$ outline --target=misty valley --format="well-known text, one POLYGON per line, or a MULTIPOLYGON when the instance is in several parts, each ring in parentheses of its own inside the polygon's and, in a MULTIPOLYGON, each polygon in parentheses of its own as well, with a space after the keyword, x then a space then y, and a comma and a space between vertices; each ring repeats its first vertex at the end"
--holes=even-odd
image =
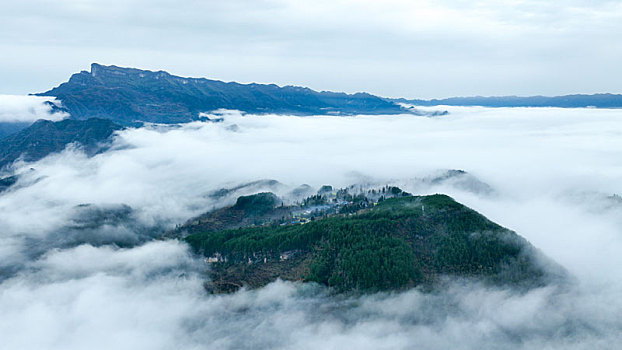
POLYGON ((227 83, 215 80, 178 77, 167 73, 95 64, 52 90, 26 97, 4 97, 17 117, 0 124, 0 349, 148 348, 153 349, 352 349, 568 349, 607 348, 622 341, 622 285, 618 268, 622 263, 622 168, 620 162, 622 120, 616 104, 620 95, 581 95, 537 100, 489 99, 492 107, 474 106, 479 100, 450 99, 445 102, 383 98, 366 93, 346 94, 291 86, 227 83))

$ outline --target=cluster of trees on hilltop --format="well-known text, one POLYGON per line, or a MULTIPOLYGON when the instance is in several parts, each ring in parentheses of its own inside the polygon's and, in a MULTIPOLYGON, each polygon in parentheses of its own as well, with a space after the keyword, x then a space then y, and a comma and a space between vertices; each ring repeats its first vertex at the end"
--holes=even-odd
MULTIPOLYGON (((491 222, 478 213, 457 203, 447 196, 436 195, 424 197, 400 197, 386 200, 374 207, 354 215, 337 215, 300 225, 271 225, 195 234, 187 237, 186 241, 197 251, 207 256, 218 254, 226 258, 221 267, 243 264, 282 264, 282 254, 291 251, 298 251, 306 259, 299 259, 300 264, 307 264, 297 278, 327 285, 341 291, 354 290, 390 290, 413 286, 432 281, 440 274, 488 277, 499 282, 507 282, 498 276, 511 276, 511 283, 518 283, 541 277, 543 273, 532 259, 530 245, 516 234, 491 222)), ((244 279, 243 273, 239 278, 244 279)))

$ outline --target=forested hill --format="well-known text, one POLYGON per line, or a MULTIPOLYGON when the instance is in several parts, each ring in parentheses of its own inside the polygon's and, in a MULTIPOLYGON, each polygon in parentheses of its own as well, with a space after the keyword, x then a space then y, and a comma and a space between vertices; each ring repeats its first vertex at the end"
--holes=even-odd
POLYGON ((437 99, 427 100, 415 99, 411 100, 405 99, 397 99, 393 101, 397 102, 408 103, 417 106, 437 106, 441 105, 454 106, 472 106, 495 107, 550 107, 573 108, 583 108, 587 107, 602 108, 622 108, 622 94, 579 94, 549 97, 545 96, 530 96, 526 97, 512 96, 490 97, 474 96, 476 97, 455 97, 444 99, 437 99))
POLYGON ((122 127, 109 120, 92 118, 84 121, 67 119, 55 122, 44 120, 38 120, 30 126, 16 133, 0 139, 0 169, 21 157, 27 161, 35 161, 43 158, 51 153, 62 151, 69 143, 77 143, 85 150, 87 154, 92 155, 104 149, 103 145, 115 131, 122 127))
POLYGON ((546 259, 521 236, 488 220, 480 214, 443 195, 427 196, 403 196, 387 199, 351 214, 339 214, 315 218, 308 222, 283 223, 193 234, 185 238, 195 251, 209 258, 211 263, 209 288, 215 292, 232 291, 242 286, 259 287, 277 279, 317 282, 331 287, 338 291, 362 291, 395 290, 417 286, 433 287, 444 274, 479 279, 487 283, 528 287, 540 286, 564 274, 552 263, 545 263, 546 259))
POLYGON ((65 83, 39 95, 57 97, 73 118, 82 119, 93 117, 113 119, 116 123, 126 124, 138 121, 165 123, 179 123, 198 119, 201 112, 207 112, 219 109, 231 109, 251 113, 284 113, 298 115, 336 114, 340 115, 363 114, 385 114, 408 113, 395 103, 366 93, 348 94, 322 91, 318 92, 304 87, 257 84, 243 84, 198 78, 187 78, 175 76, 163 71, 151 71, 92 64, 90 73, 85 71, 75 74, 65 83))

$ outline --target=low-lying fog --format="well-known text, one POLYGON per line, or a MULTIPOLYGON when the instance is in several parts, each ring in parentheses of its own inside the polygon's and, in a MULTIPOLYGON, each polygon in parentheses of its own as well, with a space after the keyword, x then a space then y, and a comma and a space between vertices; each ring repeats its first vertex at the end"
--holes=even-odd
POLYGON ((21 175, 17 185, 0 195, 0 338, 5 349, 236 349, 243 348, 474 349, 615 349, 622 339, 622 199, 622 161, 622 111, 589 109, 473 108, 447 107, 451 115, 431 118, 411 116, 311 117, 271 116, 242 116, 234 112, 224 112, 224 122, 197 122, 179 126, 152 126, 118 132, 112 150, 89 159, 75 146, 35 163, 16 163, 13 170, 21 175), (545 287, 525 293, 504 289, 490 289, 468 281, 452 281, 446 290, 426 295, 416 290, 395 294, 380 294, 357 297, 332 296, 319 286, 277 282, 259 290, 216 296, 206 295, 203 289, 205 264, 192 256, 182 242, 151 240, 167 229, 205 211, 230 203, 245 191, 269 189, 291 201, 290 191, 302 184, 344 186, 355 184, 382 186, 391 183, 415 194, 446 193, 500 224, 518 232, 571 273, 575 279, 570 288, 545 287), (247 188, 217 202, 209 193, 260 179, 276 179, 281 185, 247 188), (451 168, 468 171, 471 181, 432 182, 427 180, 451 168), (114 212, 113 219, 89 224, 88 217, 102 211, 114 212), (478 180, 493 190, 481 191, 478 180))
POLYGON ((19 123, 32 122, 38 119, 61 120, 67 117, 67 113, 58 111, 54 113, 50 104, 61 105, 54 97, 42 96, 36 96, 6 95, 0 94, 0 123, 19 123))

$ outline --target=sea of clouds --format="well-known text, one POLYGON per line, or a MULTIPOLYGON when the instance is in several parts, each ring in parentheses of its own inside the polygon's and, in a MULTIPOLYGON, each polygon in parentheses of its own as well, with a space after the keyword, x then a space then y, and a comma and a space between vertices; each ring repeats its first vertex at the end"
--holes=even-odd
POLYGON ((74 146, 34 163, 15 163, 11 171, 20 175, 18 183, 0 195, 0 338, 7 349, 167 349, 256 348, 465 349, 572 349, 615 348, 622 340, 622 275, 622 203, 614 194, 622 194, 622 111, 589 109, 448 107, 449 116, 430 118, 409 115, 340 117, 244 116, 236 112, 221 112, 222 122, 197 122, 174 126, 155 125, 118 131, 111 150, 89 158, 74 146), (426 294, 418 290, 362 296, 334 296, 320 286, 278 282, 258 290, 215 296, 207 295, 203 288, 207 266, 178 241, 152 240, 166 230, 204 211, 231 203, 236 196, 216 200, 211 192, 262 179, 274 179, 281 183, 251 190, 271 189, 287 200, 295 200, 288 193, 301 184, 342 186, 395 184, 415 194, 446 193, 500 224, 518 232, 572 274, 572 284, 563 288, 551 286, 526 292, 485 287, 471 281, 449 281, 446 290, 426 294), (455 181, 434 182, 426 181, 448 169, 463 169, 493 190, 484 192, 455 181), (101 212, 115 214, 96 224, 85 224, 84 218, 101 212))

